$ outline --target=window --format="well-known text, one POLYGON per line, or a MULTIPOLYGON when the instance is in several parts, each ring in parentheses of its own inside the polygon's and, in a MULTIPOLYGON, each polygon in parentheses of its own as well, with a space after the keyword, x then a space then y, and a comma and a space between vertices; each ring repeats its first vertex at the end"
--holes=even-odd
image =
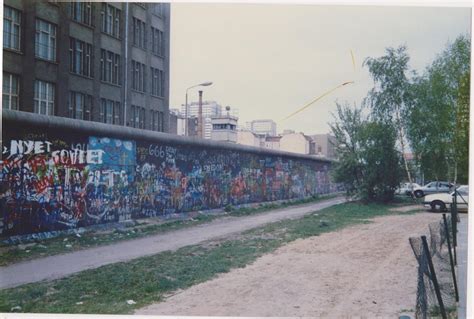
POLYGON ((84 94, 78 92, 70 91, 69 94, 68 105, 69 113, 69 117, 82 120, 92 120, 92 96, 84 94))
POLYGON ((121 70, 120 55, 114 53, 103 49, 101 49, 101 58, 100 62, 101 70, 101 81, 107 82, 118 85, 121 85, 121 75, 120 77, 121 70))
POLYGON ((152 86, 151 90, 151 94, 155 96, 163 97, 165 92, 164 87, 164 71, 155 68, 151 68, 151 86, 152 86))
POLYGON ((151 113, 151 126, 150 126, 152 130, 162 132, 164 131, 164 114, 163 112, 155 111, 152 110, 151 113))
POLYGON ((7 48, 15 50, 20 51, 20 45, 21 23, 21 12, 13 8, 4 5, 4 19, 3 44, 4 48, 7 48))
POLYGON ((3 75, 3 100, 2 104, 4 109, 19 110, 19 76, 12 74, 4 72, 3 75))
POLYGON ((165 54, 164 37, 164 33, 161 31, 153 27, 151 27, 151 34, 152 52, 157 55, 162 56, 166 55, 165 54))
POLYGON ((101 99, 100 116, 100 122, 119 125, 121 124, 121 107, 120 102, 107 99, 101 99))
POLYGON ((40 19, 36 19, 36 26, 35 49, 35 56, 46 60, 55 61, 56 59, 56 26, 53 24, 40 19))
POLYGON ((93 71, 92 58, 92 45, 88 43, 78 40, 74 38, 70 38, 70 70, 71 72, 89 77, 93 76, 92 69, 93 71))
POLYGON ((120 28, 121 14, 121 10, 111 5, 106 3, 102 3, 101 20, 101 24, 102 32, 106 33, 115 37, 120 38, 120 28))
POLYGON ((137 128, 144 129, 145 127, 145 110, 143 107, 132 105, 131 108, 131 126, 137 128))
POLYGON ((136 18, 133 18, 133 45, 137 46, 141 48, 146 49, 146 45, 145 41, 146 37, 145 22, 142 21, 136 18))
POLYGON ((155 3, 153 6, 152 12, 156 15, 160 16, 161 18, 163 15, 163 3, 155 3))
POLYGON ((92 3, 90 2, 72 2, 70 3, 69 4, 69 15, 71 19, 77 22, 92 26, 92 22, 93 17, 92 12, 92 3))
POLYGON ((39 114, 48 115, 54 115, 55 91, 55 87, 53 83, 43 81, 39 80, 36 80, 34 90, 34 112, 39 114))
POLYGON ((134 60, 132 60, 132 89, 133 89, 140 92, 145 92, 145 65, 134 60))

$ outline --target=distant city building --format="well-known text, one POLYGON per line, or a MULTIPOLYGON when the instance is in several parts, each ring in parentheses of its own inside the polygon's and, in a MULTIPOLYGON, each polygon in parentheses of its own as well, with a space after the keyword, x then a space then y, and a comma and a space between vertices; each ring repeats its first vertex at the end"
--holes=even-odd
POLYGON ((280 150, 290 152, 304 154, 315 154, 315 148, 316 146, 314 142, 311 137, 307 136, 302 133, 289 133, 282 136, 280 140, 280 150))
POLYGON ((241 130, 237 130, 237 143, 239 144, 257 147, 261 147, 261 139, 260 137, 249 130, 245 130, 239 129, 241 130))
POLYGON ((176 135, 178 134, 178 120, 179 114, 178 114, 174 112, 170 109, 169 116, 169 128, 168 133, 176 135))
MULTIPOLYGON (((206 139, 211 139, 212 125, 211 118, 219 116, 222 114, 222 106, 214 101, 203 101, 202 104, 203 129, 204 131, 203 137, 206 139)), ((188 117, 198 117, 199 113, 199 102, 192 102, 188 104, 188 117)), ((185 105, 182 105, 181 114, 185 115, 185 105)))
MULTIPOLYGON (((170 109, 170 133, 179 135, 184 136, 185 134, 185 117, 179 110, 175 109, 170 109)), ((192 116, 187 119, 188 123, 188 132, 189 136, 197 136, 197 124, 198 120, 197 117, 192 116)))
POLYGON ((285 129, 281 134, 282 135, 293 134, 296 132, 293 130, 289 129, 285 129))
POLYGON ((51 116, 58 116, 165 132, 169 132, 169 81, 170 3, 57 1, 4 0, 3 55, 3 108, 36 113, 51 116))
POLYGON ((311 135, 310 137, 314 140, 316 144, 316 148, 315 153, 316 155, 323 156, 330 159, 334 159, 336 157, 335 150, 335 145, 336 141, 335 137, 329 134, 317 134, 315 135, 311 135))
POLYGON ((275 122, 273 120, 269 119, 257 119, 259 120, 254 120, 250 122, 247 122, 246 125, 247 129, 258 135, 263 135, 276 136, 277 134, 277 126, 275 122))
POLYGON ((211 120, 212 126, 211 139, 217 141, 223 141, 227 142, 236 143, 237 141, 237 129, 236 131, 237 126, 238 118, 234 116, 230 115, 230 108, 226 106, 226 114, 221 115, 212 117, 211 120))
POLYGON ((263 147, 274 150, 280 150, 280 144, 281 136, 266 136, 264 139, 263 143, 263 147))

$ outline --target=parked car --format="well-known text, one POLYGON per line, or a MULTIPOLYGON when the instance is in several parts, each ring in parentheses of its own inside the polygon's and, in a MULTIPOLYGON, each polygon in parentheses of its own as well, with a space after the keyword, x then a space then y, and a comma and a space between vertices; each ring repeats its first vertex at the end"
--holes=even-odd
MULTIPOLYGON (((451 204, 452 204, 454 191, 450 193, 441 193, 429 195, 425 196, 423 202, 423 206, 431 208, 431 210, 439 212, 442 211, 446 211, 451 204)), ((457 188, 457 194, 456 198, 458 210, 467 211, 468 207, 468 195, 469 191, 468 189, 468 185, 462 185, 457 188)))
POLYGON ((427 184, 414 190, 414 193, 417 198, 420 198, 428 194, 443 193, 448 193, 452 191, 453 184, 448 182, 440 181, 435 181, 427 184))
POLYGON ((411 196, 412 192, 417 189, 421 188, 421 186, 419 184, 415 183, 411 183, 411 188, 409 182, 408 182, 400 184, 400 187, 395 190, 395 195, 402 195, 411 196))

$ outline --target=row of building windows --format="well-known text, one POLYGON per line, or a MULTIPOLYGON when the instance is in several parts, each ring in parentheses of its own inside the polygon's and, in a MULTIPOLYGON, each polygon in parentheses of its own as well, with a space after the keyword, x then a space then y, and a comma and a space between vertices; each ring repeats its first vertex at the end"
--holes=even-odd
MULTIPOLYGON (((145 128, 146 117, 146 112, 145 108, 135 105, 131 105, 131 113, 130 126, 137 128, 141 128, 141 129, 145 128)), ((158 111, 150 110, 150 128, 151 130, 163 132, 164 130, 164 112, 158 111)))
MULTIPOLYGON (((55 101, 55 87, 54 83, 40 80, 35 80, 34 87, 34 112, 39 114, 48 115, 54 115, 55 101)), ((70 91, 68 97, 68 116, 71 118, 85 120, 92 120, 93 96, 74 91, 70 91)), ((19 110, 19 89, 20 85, 19 76, 5 72, 3 74, 3 109, 19 110)), ((121 116, 123 110, 120 102, 102 98, 100 101, 100 106, 99 121, 108 124, 122 124, 123 120, 121 116)), ((135 105, 131 105, 131 113, 130 126, 145 129, 145 108, 135 105)), ((157 131, 164 131, 164 112, 150 110, 150 129, 157 131)))
MULTIPOLYGON (((51 61, 56 61, 57 31, 57 26, 54 24, 41 19, 36 19, 35 53, 36 57, 51 61)), ((21 52, 21 27, 22 23, 20 11, 4 5, 4 30, 3 37, 4 47, 21 52)), ((101 14, 101 31, 114 37, 121 38, 120 28, 121 22, 121 10, 109 4, 103 3, 101 14)), ((93 21, 92 8, 91 2, 74 2, 69 4, 69 14, 72 19, 77 22, 92 26, 93 21)), ((132 42, 136 46, 146 50, 146 23, 136 18, 133 18, 133 25, 132 42)), ((153 54, 164 56, 165 47, 164 32, 151 26, 151 49, 153 54)))

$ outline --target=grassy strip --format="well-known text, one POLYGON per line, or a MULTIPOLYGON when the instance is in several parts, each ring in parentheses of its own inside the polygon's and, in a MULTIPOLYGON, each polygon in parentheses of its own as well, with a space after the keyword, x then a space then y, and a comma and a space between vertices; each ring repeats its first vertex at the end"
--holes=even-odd
POLYGON ((273 209, 282 208, 303 204, 317 202, 335 197, 337 195, 326 195, 324 196, 315 196, 300 200, 285 201, 278 203, 272 203, 260 204, 255 207, 246 207, 238 208, 228 205, 225 210, 227 214, 212 215, 204 214, 199 214, 195 217, 190 219, 167 221, 151 225, 139 225, 108 231, 91 231, 78 235, 65 235, 54 238, 42 240, 38 240, 33 243, 22 245, 12 245, 0 244, 0 266, 5 266, 14 263, 27 260, 90 248, 114 243, 119 241, 133 239, 180 229, 208 222, 223 216, 244 216, 268 211, 273 209))
POLYGON ((173 252, 164 252, 153 256, 140 258, 129 262, 107 265, 96 269, 84 271, 65 278, 48 282, 34 283, 0 291, 0 312, 19 311, 23 312, 124 314, 133 312, 133 310, 161 300, 167 295, 179 289, 183 289, 208 280, 221 273, 225 273, 236 267, 243 267, 263 255, 270 252, 283 245, 298 238, 305 238, 336 230, 351 224, 366 223, 368 218, 385 215, 394 215, 388 210, 393 206, 365 205, 354 203, 347 203, 330 207, 296 220, 285 220, 248 231, 234 238, 185 247, 173 252), (134 300, 135 304, 128 304, 126 300, 134 300))

